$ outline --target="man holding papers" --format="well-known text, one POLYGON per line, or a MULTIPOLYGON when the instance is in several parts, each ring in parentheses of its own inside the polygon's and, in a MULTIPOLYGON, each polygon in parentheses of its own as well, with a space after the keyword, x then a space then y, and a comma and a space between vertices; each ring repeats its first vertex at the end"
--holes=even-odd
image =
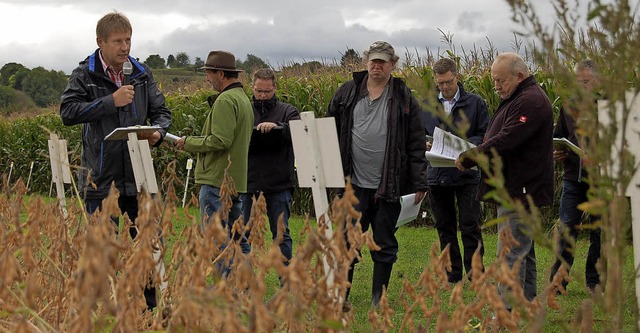
MULTIPOLYGON (((589 187, 586 171, 583 169, 581 156, 569 149, 555 149, 553 158, 558 162, 562 162, 564 167, 563 187, 559 210, 560 220, 559 228, 561 232, 558 247, 558 258, 552 267, 550 279, 552 279, 564 262, 569 270, 574 262, 574 245, 578 235, 578 227, 581 223, 584 212, 578 208, 579 204, 588 201, 587 194, 589 187)), ((601 249, 601 232, 599 227, 589 228, 590 241, 585 270, 585 278, 587 287, 592 293, 600 281, 599 274, 596 268, 596 263, 600 259, 601 249)), ((576 132, 576 120, 580 113, 580 109, 574 105, 561 109, 554 132, 554 137, 566 139, 570 142, 578 145, 579 141, 576 132)), ((575 66, 574 71, 579 86, 584 87, 585 98, 589 99, 593 97, 594 90, 598 83, 595 65, 592 60, 584 60, 575 66)), ((593 224, 599 220, 599 216, 590 215, 590 223, 593 224)), ((594 110, 596 105, 588 103, 580 103, 580 106, 592 106, 594 110)), ((565 289, 568 283, 565 279, 562 283, 565 289)), ((569 104, 577 104, 574 99, 569 104)), ((584 110, 581 112, 591 112, 591 110, 584 110)))
MULTIPOLYGON (((531 225, 525 222, 505 198, 497 197, 494 190, 494 182, 487 182, 490 173, 502 175, 504 187, 511 199, 529 209, 529 202, 538 207, 553 204, 554 181, 553 148, 552 144, 553 122, 553 114, 551 102, 533 76, 524 60, 517 53, 508 52, 497 55, 492 65, 491 73, 495 89, 502 100, 492 118, 483 142, 475 148, 460 155, 456 164, 460 170, 465 170, 477 164, 476 154, 483 154, 493 162, 494 154, 500 155, 501 164, 490 163, 489 168, 481 172, 481 181, 477 196, 483 200, 499 204, 497 215, 503 222, 498 224, 499 233, 508 233, 517 243, 506 248, 501 237, 498 242, 498 254, 505 248, 505 261, 510 270, 519 262, 519 280, 527 300, 532 301, 537 294, 537 276, 535 252, 531 225), (502 169, 495 169, 498 164, 502 169)), ((511 290, 506 284, 498 283, 498 290, 507 309, 511 309, 513 304, 509 301, 511 290)))
MULTIPOLYGON (((370 251, 373 263, 372 305, 377 307, 384 289, 388 286, 393 265, 397 258, 398 242, 395 236, 396 226, 401 209, 399 199, 402 195, 416 193, 414 204, 420 204, 427 186, 423 182, 426 169, 424 130, 420 121, 421 108, 404 81, 390 75, 399 59, 390 43, 379 41, 372 44, 364 54, 367 71, 353 73, 354 79, 343 84, 335 93, 328 107, 327 116, 335 117, 344 175, 350 177, 355 194, 359 202, 354 208, 363 214, 359 221, 364 232, 371 226, 376 244, 382 248, 378 251, 370 251)), ((349 272, 349 282, 353 281, 354 261, 349 272)), ((348 311, 351 303, 344 301, 343 310, 348 311)), ((344 300, 348 298, 348 290, 344 300)))
MULTIPOLYGON (((479 175, 477 170, 458 171, 454 164, 457 153, 451 160, 449 167, 436 167, 439 165, 431 160, 427 172, 428 198, 434 217, 442 251, 449 245, 452 268, 448 275, 448 281, 455 284, 463 279, 463 266, 469 278, 473 275, 471 271, 473 255, 477 249, 482 257, 484 250, 480 222, 480 203, 476 198, 479 175), (463 260, 457 237, 458 224, 460 229, 464 252, 463 260)), ((432 66, 439 91, 438 98, 444 110, 438 107, 423 113, 423 121, 427 134, 433 136, 433 145, 443 147, 436 150, 443 150, 447 144, 453 145, 453 140, 446 140, 452 135, 463 135, 470 143, 477 145, 481 143, 489 122, 488 110, 485 101, 478 95, 466 92, 460 82, 455 61, 443 57, 432 66), (460 133, 462 128, 468 128, 464 133, 460 133), (440 134, 440 130, 448 132, 440 134)), ((432 143, 427 141, 427 150, 432 149, 432 143)))

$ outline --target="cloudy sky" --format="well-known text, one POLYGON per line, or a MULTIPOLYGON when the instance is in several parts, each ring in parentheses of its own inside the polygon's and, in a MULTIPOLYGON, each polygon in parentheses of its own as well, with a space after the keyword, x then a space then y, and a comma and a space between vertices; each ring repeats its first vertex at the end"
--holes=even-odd
MULTIPOLYGON (((117 10, 127 15, 133 26, 132 55, 143 60, 153 53, 165 58, 170 54, 186 51, 192 62, 198 57, 205 59, 210 50, 221 49, 232 51, 239 59, 245 60, 247 54, 254 54, 275 67, 293 62, 316 60, 329 62, 339 58, 348 47, 361 53, 375 40, 387 40, 403 55, 405 51, 423 53, 427 49, 443 52, 447 47, 439 30, 453 34, 453 41, 457 48, 488 47, 488 38, 499 51, 513 51, 513 31, 524 31, 511 21, 510 8, 505 0, 326 0, 322 1, 290 0, 248 0, 226 1, 211 0, 101 1, 57 0, 0 0, 0 67, 9 62, 21 63, 29 68, 40 66, 69 73, 77 64, 96 48, 95 25, 99 18, 110 11, 117 10)), ((539 11, 551 14, 550 6, 542 0, 539 11)))

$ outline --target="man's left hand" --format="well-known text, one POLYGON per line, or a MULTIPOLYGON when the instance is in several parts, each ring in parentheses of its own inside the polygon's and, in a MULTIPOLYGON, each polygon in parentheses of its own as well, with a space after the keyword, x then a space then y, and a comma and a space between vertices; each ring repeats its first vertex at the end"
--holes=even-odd
POLYGON ((138 139, 141 140, 148 140, 150 146, 154 146, 161 138, 162 137, 160 132, 158 131, 153 132, 155 133, 149 134, 138 134, 138 139))
POLYGON ((414 204, 416 205, 420 203, 425 196, 425 192, 423 191, 417 191, 415 195, 415 199, 414 204))
POLYGON ((258 124, 256 127, 256 129, 262 133, 267 133, 277 126, 277 124, 272 122, 265 122, 258 124))
POLYGON ((454 163, 458 170, 462 171, 466 171, 467 169, 462 164, 462 158, 459 156, 455 161, 454 163))

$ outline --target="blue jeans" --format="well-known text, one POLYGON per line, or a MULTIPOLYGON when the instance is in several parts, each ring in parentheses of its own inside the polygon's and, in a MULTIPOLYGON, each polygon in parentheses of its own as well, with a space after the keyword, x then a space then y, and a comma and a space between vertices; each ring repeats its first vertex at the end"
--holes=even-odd
MULTIPOLYGON (((517 213, 500 206, 497 212, 498 217, 506 217, 508 220, 498 224, 498 228, 499 234, 509 228, 512 236, 519 244, 518 245, 512 244, 510 250, 505 257, 506 263, 511 270, 517 261, 521 260, 518 277, 524 292, 524 296, 528 301, 532 301, 537 295, 537 275, 535 249, 530 227, 524 224, 520 223, 520 219, 517 213)), ((498 291, 507 309, 511 309, 512 307, 508 300, 507 294, 509 291, 506 286, 499 284, 498 291)), ((498 254, 502 251, 503 245, 499 237, 497 249, 498 254)))
MULTIPOLYGON (((564 261, 570 270, 574 260, 574 250, 579 230, 578 227, 581 223, 584 212, 579 209, 578 205, 587 201, 587 193, 589 186, 586 182, 581 182, 564 180, 561 200, 559 209, 561 224, 558 225, 561 233, 558 246, 559 256, 552 267, 550 279, 552 280, 555 275, 564 261)), ((587 287, 594 287, 600 283, 600 279, 599 274, 596 268, 596 263, 600 259, 601 249, 601 232, 600 228, 591 228, 589 232, 590 238, 590 243, 585 268, 585 278, 587 287)), ((601 217, 591 215, 588 222, 592 224, 599 220, 601 217)), ((561 283, 566 287, 568 283, 566 280, 561 283)))
MULTIPOLYGON (((201 187, 199 195, 200 212, 203 227, 210 222, 210 217, 220 210, 222 204, 220 200, 220 188, 214 186, 203 184, 201 187)), ((241 243, 246 241, 246 237, 242 234, 238 234, 232 235, 232 227, 236 220, 242 216, 242 200, 238 197, 232 198, 232 205, 230 210, 228 216, 220 216, 224 227, 226 227, 228 231, 228 241, 234 240, 241 243)), ((218 268, 224 277, 229 275, 232 261, 228 262, 219 264, 218 268)), ((224 249, 227 244, 222 244, 219 248, 224 249)), ((248 253, 243 250, 243 253, 248 253)))
MULTIPOLYGON (((287 265, 292 257, 292 239, 290 235, 289 223, 288 222, 290 215, 290 207, 292 200, 292 189, 288 189, 277 192, 263 193, 266 203, 267 214, 273 241, 278 239, 278 219, 282 216, 283 227, 282 234, 282 239, 279 245, 281 252, 286 259, 287 265)), ((242 208, 245 221, 249 221, 253 201, 253 197, 257 198, 260 192, 241 194, 242 200, 242 208)), ((249 232, 246 232, 246 238, 249 238, 249 232)))

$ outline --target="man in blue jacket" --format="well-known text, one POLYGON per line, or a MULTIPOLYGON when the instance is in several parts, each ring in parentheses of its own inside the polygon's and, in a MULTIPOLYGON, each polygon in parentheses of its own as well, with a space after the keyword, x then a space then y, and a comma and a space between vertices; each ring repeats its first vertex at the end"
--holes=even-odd
MULTIPOLYGON (((477 250, 482 258, 484 251, 483 240, 480 225, 481 210, 480 203, 476 198, 479 175, 477 170, 460 171, 455 168, 438 168, 429 166, 427 172, 428 195, 430 206, 434 216, 442 251, 449 245, 451 264, 451 271, 447 273, 449 283, 457 283, 463 279, 463 264, 468 277, 472 279, 472 257, 477 250), (458 223, 464 250, 464 259, 463 261, 457 237, 458 223)), ((459 80, 456 63, 452 59, 444 58, 437 61, 433 67, 436 83, 439 89, 438 99, 443 107, 423 113, 423 120, 427 134, 432 136, 436 127, 464 138, 475 145, 481 144, 489 121, 489 117, 486 103, 479 95, 466 92, 459 80), (466 132, 460 132, 466 127, 466 132)), ((427 150, 431 149, 431 142, 427 141, 427 150)))
MULTIPOLYGON (((554 159, 558 162, 562 162, 564 168, 562 196, 560 202, 559 214, 560 219, 559 230, 562 231, 558 244, 559 257, 552 266, 550 278, 552 280, 562 264, 566 265, 567 272, 574 262, 575 244, 584 212, 577 207, 588 200, 587 195, 590 186, 587 177, 587 173, 583 167, 581 157, 568 149, 556 149, 554 153, 554 159)), ((600 277, 596 265, 601 256, 601 229, 595 224, 601 217, 596 215, 590 215, 588 228, 590 243, 585 266, 585 275, 586 285, 589 291, 593 292, 600 283, 600 277)), ((582 110, 572 104, 576 104, 572 98, 569 105, 561 109, 553 135, 559 138, 566 138, 579 147, 581 141, 576 131, 577 127, 576 121, 581 113, 593 111, 588 109, 582 110)), ((595 98, 596 88, 599 83, 597 69, 593 60, 587 59, 576 64, 574 71, 578 85, 583 87, 587 98, 595 98)), ((564 289, 568 285, 568 281, 564 280, 562 282, 564 289)), ((582 107, 590 103, 581 103, 582 107)), ((595 109, 596 103, 590 105, 595 109)))
MULTIPOLYGON (((104 137, 116 128, 137 125, 152 125, 160 127, 156 132, 147 136, 139 136, 138 139, 147 139, 152 146, 159 146, 171 123, 172 114, 165 104, 165 98, 158 88, 149 68, 129 55, 131 44, 132 27, 128 19, 121 13, 113 12, 104 16, 98 21, 96 30, 98 49, 84 60, 72 73, 61 98, 60 115, 64 125, 82 124, 82 170, 78 172, 78 186, 85 203, 87 212, 91 214, 102 207, 102 200, 108 196, 112 182, 119 192, 118 204, 122 212, 127 214, 134 224, 138 214, 137 190, 127 143, 125 140, 105 141, 104 137), (130 63, 134 71, 126 78, 122 68, 125 63, 130 63)), ((156 304, 155 288, 147 287, 144 292, 148 308, 154 308, 156 304)), ((136 238, 137 232, 135 225, 129 231, 132 238, 136 238)), ((118 224, 118 217, 114 217, 114 223, 118 224)))

